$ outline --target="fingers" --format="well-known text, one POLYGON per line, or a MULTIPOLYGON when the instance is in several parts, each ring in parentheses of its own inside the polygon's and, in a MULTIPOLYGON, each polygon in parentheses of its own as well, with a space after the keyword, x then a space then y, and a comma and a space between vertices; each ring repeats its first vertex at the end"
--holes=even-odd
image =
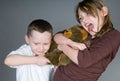
POLYGON ((46 58, 47 60, 46 59, 47 63, 50 63, 50 60, 46 58))
POLYGON ((57 48, 58 49, 62 51, 62 45, 58 45, 57 48))
POLYGON ((47 57, 41 56, 37 56, 38 58, 37 59, 37 63, 36 64, 40 66, 46 65, 46 64, 50 63, 49 59, 45 58, 47 57))
POLYGON ((81 43, 80 42, 79 49, 82 50, 83 50, 87 48, 85 44, 81 43))

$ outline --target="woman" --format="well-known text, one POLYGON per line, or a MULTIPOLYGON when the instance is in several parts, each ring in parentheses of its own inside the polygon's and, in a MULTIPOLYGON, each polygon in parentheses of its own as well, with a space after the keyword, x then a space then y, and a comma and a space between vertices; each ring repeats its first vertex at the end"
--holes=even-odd
POLYGON ((116 55, 120 45, 120 32, 113 28, 113 25, 110 19, 108 8, 105 5, 102 0, 84 0, 80 2, 79 2, 76 9, 76 16, 77 20, 90 35, 86 40, 90 42, 90 46, 91 47, 87 48, 84 43, 78 43, 74 42, 71 40, 64 37, 62 33, 57 33, 54 38, 54 39, 58 45, 58 49, 62 51, 71 59, 71 63, 65 66, 62 66, 58 67, 55 73, 53 81, 97 81, 100 76, 105 70, 110 62, 114 59, 115 55, 116 55), (76 49, 77 48, 79 49, 76 49))

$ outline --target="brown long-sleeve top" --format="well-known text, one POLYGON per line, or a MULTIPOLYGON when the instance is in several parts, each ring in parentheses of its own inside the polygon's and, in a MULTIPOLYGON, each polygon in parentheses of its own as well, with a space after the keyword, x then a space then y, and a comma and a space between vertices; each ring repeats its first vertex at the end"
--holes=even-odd
POLYGON ((86 49, 82 51, 79 51, 78 57, 78 61, 79 63, 77 66, 76 64, 72 62, 69 64, 65 66, 62 66, 58 67, 58 68, 55 73, 53 81, 97 81, 100 76, 105 70, 109 63, 112 61, 116 54, 120 46, 120 32, 114 29, 112 30, 111 30, 103 35, 102 37, 98 37, 91 40, 91 45, 89 49, 86 49))

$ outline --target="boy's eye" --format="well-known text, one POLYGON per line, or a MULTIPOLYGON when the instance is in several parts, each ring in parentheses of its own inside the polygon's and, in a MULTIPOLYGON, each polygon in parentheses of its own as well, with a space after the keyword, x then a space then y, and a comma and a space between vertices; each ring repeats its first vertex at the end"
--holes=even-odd
MULTIPOLYGON (((39 45, 41 43, 34 43, 34 45, 39 45)), ((42 45, 48 45, 50 43, 45 43, 42 45)))
POLYGON ((33 43, 36 45, 38 45, 38 43, 33 43))
POLYGON ((48 43, 44 43, 44 45, 48 45, 48 43))

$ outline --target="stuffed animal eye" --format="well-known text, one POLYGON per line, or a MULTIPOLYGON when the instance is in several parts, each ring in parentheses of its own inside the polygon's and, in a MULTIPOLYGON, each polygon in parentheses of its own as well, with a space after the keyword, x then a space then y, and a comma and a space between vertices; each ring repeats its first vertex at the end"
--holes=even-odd
POLYGON ((64 32, 64 36, 68 38, 70 38, 72 35, 72 31, 70 30, 68 30, 64 32))

